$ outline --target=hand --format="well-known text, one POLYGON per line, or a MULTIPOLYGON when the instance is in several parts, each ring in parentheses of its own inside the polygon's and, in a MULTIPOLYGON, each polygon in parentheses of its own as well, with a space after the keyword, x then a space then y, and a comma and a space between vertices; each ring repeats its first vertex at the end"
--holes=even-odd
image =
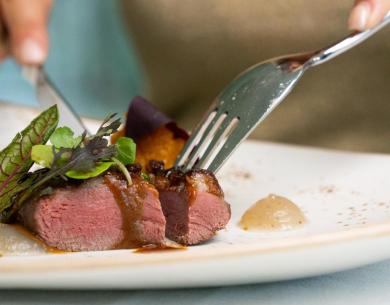
POLYGON ((378 24, 384 17, 390 9, 390 0, 356 0, 353 8, 350 15, 349 20, 349 28, 353 30, 363 31, 372 27, 378 24))
POLYGON ((47 56, 48 50, 48 43, 47 22, 52 2, 52 0, 0 0, 0 62, 9 55, 14 56, 19 63, 25 65, 38 65, 43 63, 47 56))

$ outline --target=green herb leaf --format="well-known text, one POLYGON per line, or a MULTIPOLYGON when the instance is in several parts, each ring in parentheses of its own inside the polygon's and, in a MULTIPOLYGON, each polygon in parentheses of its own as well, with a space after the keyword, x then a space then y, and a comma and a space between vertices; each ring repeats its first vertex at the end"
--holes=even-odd
POLYGON ((57 148, 73 148, 79 145, 82 139, 82 136, 74 137, 74 132, 68 127, 58 127, 53 133, 50 138, 50 142, 57 148))
POLYGON ((70 178, 77 179, 87 179, 98 176, 104 172, 109 169, 114 162, 101 162, 97 164, 96 164, 94 168, 86 172, 82 172, 73 170, 68 171, 65 175, 70 178))
POLYGON ((50 168, 51 165, 54 157, 53 146, 49 145, 44 145, 40 144, 38 145, 34 145, 32 148, 31 155, 31 159, 36 163, 44 167, 49 168, 50 168))
POLYGON ((57 126, 58 120, 58 113, 57 106, 52 106, 37 117, 21 132, 17 134, 10 144, 5 149, 0 152, 0 213, 12 204, 11 198, 18 192, 27 187, 28 187, 28 183, 18 183, 20 178, 27 173, 33 163, 30 157, 32 148, 34 145, 46 143, 50 136, 57 126))
POLYGON ((129 164, 134 163, 136 154, 136 145, 134 141, 130 138, 126 137, 120 137, 117 141, 116 145, 117 151, 117 153, 116 158, 120 161, 125 165, 129 164))

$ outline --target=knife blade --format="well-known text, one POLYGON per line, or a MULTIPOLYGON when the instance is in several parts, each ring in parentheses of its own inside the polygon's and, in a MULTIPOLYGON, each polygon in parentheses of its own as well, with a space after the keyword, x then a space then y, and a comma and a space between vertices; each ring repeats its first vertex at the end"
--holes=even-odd
POLYGON ((77 136, 86 131, 88 135, 90 133, 83 123, 78 115, 67 101, 49 78, 47 74, 42 67, 37 67, 27 66, 22 68, 22 74, 27 81, 35 88, 36 94, 37 99, 41 107, 45 109, 57 103, 58 110, 60 115, 59 126, 67 126, 71 128, 77 136))

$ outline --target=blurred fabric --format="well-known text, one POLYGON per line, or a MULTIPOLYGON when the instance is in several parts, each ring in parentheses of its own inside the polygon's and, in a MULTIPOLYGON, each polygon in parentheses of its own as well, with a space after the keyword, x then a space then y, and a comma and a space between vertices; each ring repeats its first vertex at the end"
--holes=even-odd
MULTIPOLYGON (((103 117, 112 112, 122 113, 126 111, 130 99, 134 96, 142 93, 143 78, 134 49, 125 32, 119 12, 118 1, 94 0, 55 0, 49 28, 50 34, 50 48, 49 57, 45 66, 49 74, 56 85, 78 112, 88 117, 103 117)), ((0 65, 0 99, 27 105, 37 105, 32 88, 20 77, 20 69, 13 61, 9 60, 0 65)))
MULTIPOLYGON (((275 0, 206 0, 192 1, 170 0, 121 0, 119 8, 116 1, 94 0, 56 0, 50 25, 51 50, 46 67, 58 87, 81 114, 91 117, 101 117, 110 112, 126 112, 128 102, 134 95, 143 94, 187 128, 194 126, 213 99, 236 75, 248 67, 263 60, 285 54, 310 50, 325 46, 343 37, 348 33, 346 23, 353 0, 327 1, 297 0, 293 1, 275 0), (123 27, 123 20, 128 30, 123 27)), ((330 62, 308 71, 298 85, 282 104, 257 129, 251 136, 260 139, 359 151, 390 152, 390 43, 388 27, 363 44, 330 62)), ((21 78, 17 66, 9 61, 0 66, 0 99, 30 104, 36 103, 32 90, 21 78)))
MULTIPOLYGON (((192 1, 170 0, 155 1, 123 0, 124 15, 145 69, 149 98, 188 127, 193 126, 219 91, 239 73, 251 65, 276 56, 320 48, 340 39, 347 34, 347 19, 353 0, 330 1, 286 0, 208 0, 192 1)), ((291 94, 257 129, 251 136, 260 139, 344 149, 383 152, 390 152, 390 26, 363 44, 332 61, 308 71, 291 94)))

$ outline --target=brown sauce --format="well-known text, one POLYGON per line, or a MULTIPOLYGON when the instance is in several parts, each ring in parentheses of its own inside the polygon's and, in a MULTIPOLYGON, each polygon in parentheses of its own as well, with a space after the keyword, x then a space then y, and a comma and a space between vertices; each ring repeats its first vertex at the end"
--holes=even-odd
POLYGON ((253 231, 262 230, 285 230, 299 227, 306 223, 306 219, 304 215, 297 205, 296 205, 287 198, 271 194, 267 197, 258 201, 247 210, 243 215, 239 223, 240 226, 245 230, 253 231))
POLYGON ((143 199, 146 195, 140 189, 136 183, 129 186, 121 184, 121 181, 110 179, 108 175, 106 175, 103 180, 114 196, 114 197, 117 202, 121 212, 122 220, 122 229, 124 233, 123 240, 114 248, 119 249, 130 249, 142 247, 142 244, 138 237, 139 236, 139 232, 137 228, 137 220, 141 219, 143 199))

